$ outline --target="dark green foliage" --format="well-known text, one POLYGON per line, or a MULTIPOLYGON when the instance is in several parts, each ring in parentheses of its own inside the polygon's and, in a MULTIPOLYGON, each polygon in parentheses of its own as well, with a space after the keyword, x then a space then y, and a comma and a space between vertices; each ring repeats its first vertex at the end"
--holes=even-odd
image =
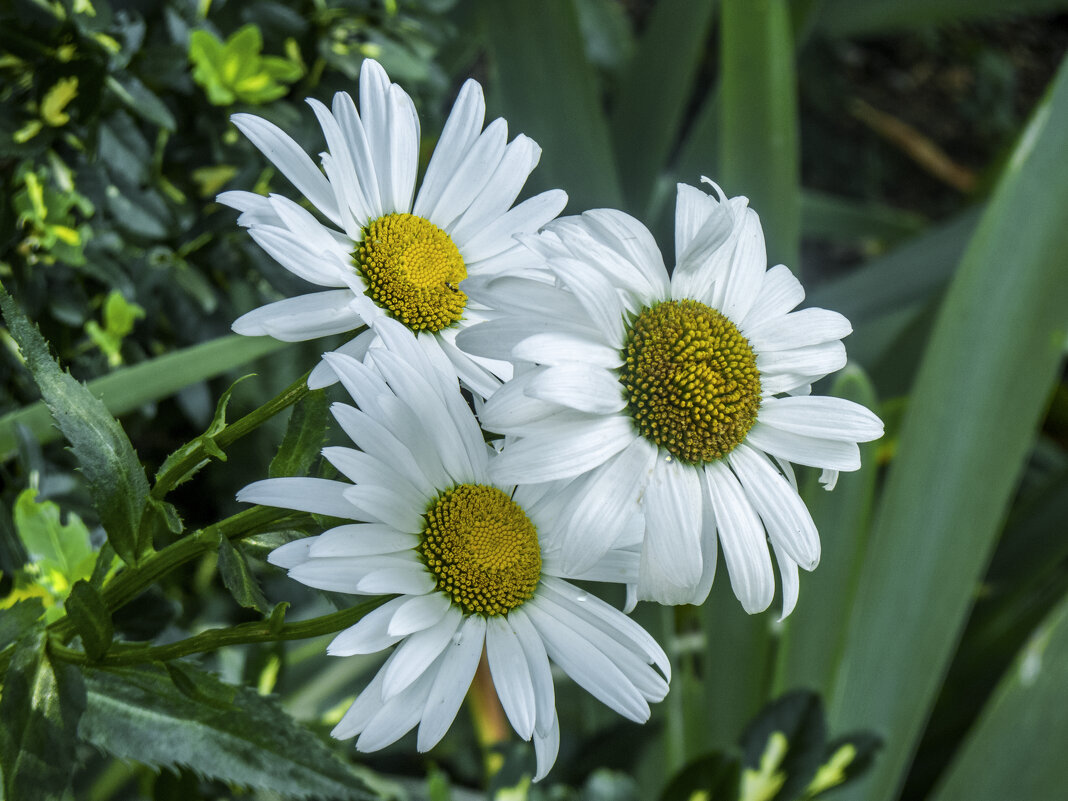
POLYGON ((323 447, 328 424, 332 421, 329 411, 329 402, 324 391, 316 391, 305 397, 292 411, 284 438, 269 468, 269 477, 306 475, 323 447))
POLYGON ((71 587, 71 592, 65 603, 66 610, 82 640, 83 647, 91 660, 98 660, 106 654, 114 637, 114 629, 109 611, 99 593, 92 585, 84 580, 80 580, 71 587))

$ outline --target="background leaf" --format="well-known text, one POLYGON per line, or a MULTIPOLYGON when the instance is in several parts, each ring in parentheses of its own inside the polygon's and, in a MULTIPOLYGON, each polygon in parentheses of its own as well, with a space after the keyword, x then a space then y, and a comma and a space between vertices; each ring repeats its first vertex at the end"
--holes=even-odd
POLYGON ((1068 231, 1059 212, 1068 202, 1062 134, 1068 124, 1068 67, 1063 63, 1049 93, 1025 130, 952 283, 922 363, 879 511, 846 635, 846 645, 830 707, 835 725, 872 727, 885 735, 887 744, 873 772, 847 798, 891 799, 898 793, 913 748, 964 623, 980 573, 989 555, 1063 354, 1068 285, 1060 256, 1068 250, 1068 231))
POLYGON ((264 788, 293 798, 318 798, 365 799, 386 797, 387 787, 365 771, 360 771, 342 762, 309 731, 295 722, 270 699, 260 696, 252 690, 227 686, 208 674, 184 664, 183 671, 202 696, 231 699, 233 704, 198 702, 177 688, 163 668, 147 666, 134 669, 86 669, 88 704, 78 729, 79 737, 116 756, 157 767, 185 766, 199 774, 246 786, 264 788))

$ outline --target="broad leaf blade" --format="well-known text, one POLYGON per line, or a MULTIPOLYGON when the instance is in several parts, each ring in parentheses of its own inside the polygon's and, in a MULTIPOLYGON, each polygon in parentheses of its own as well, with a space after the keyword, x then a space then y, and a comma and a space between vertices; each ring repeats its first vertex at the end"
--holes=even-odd
POLYGON ((5 290, 0 289, 0 300, 11 334, 16 341, 55 421, 69 442, 89 485, 94 504, 109 540, 116 551, 128 564, 133 564, 152 544, 140 536, 140 522, 148 495, 148 483, 142 466, 125 432, 100 401, 85 386, 63 371, 50 355, 47 344, 34 324, 29 321, 5 290))
POLYGON ((1068 685, 1068 597, 1049 616, 1019 655, 1015 665, 1002 680, 933 796, 932 801, 1000 801, 1011 798, 1037 799, 1061 797, 1068 782, 1068 763, 1064 758, 1064 745, 1068 740, 1068 717, 1064 709, 1065 689, 1068 685))
POLYGON ((373 775, 346 765, 312 733, 295 722, 271 700, 245 688, 232 687, 193 667, 183 664, 182 673, 194 686, 195 692, 178 690, 164 668, 149 666, 132 669, 89 669, 85 672, 89 703, 78 730, 79 737, 114 755, 156 767, 186 766, 199 774, 241 785, 269 789, 286 797, 363 799, 383 796, 373 775), (219 701, 212 704, 196 700, 201 696, 219 701))
POLYGON ((490 107, 508 120, 512 132, 522 132, 533 138, 543 149, 541 163, 530 179, 532 187, 559 187, 568 192, 572 209, 621 205, 621 191, 606 120, 602 110, 596 70, 585 58, 575 7, 570 0, 549 0, 537 3, 507 3, 485 0, 479 8, 485 22, 495 77, 490 107))
POLYGON ((1068 178, 1064 158, 1064 132, 1068 127, 1068 66, 1065 62, 1017 146, 949 290, 918 375, 862 573, 831 706, 837 728, 858 725, 884 733, 887 745, 870 776, 845 798, 891 799, 895 796, 965 620, 978 581, 992 547, 1063 355, 1064 311, 1068 306, 1068 276, 1062 266, 1068 235, 1061 211, 1068 205, 1068 178))
MULTIPOLYGON (((101 400, 111 413, 118 416, 136 409, 149 402, 170 396, 186 386, 215 376, 286 347, 290 344, 267 337, 249 337, 230 335, 168 354, 90 381, 87 386, 90 392, 101 400)), ((0 461, 13 456, 17 446, 15 431, 17 423, 25 424, 40 442, 45 443, 59 437, 43 401, 0 417, 0 461)))
POLYGON ((799 268, 800 223, 800 176, 797 125, 797 92, 792 31, 788 4, 782 0, 723 0, 721 18, 721 53, 719 181, 728 195, 746 195, 763 223, 770 264, 785 263, 797 272, 799 268))
POLYGON ((306 396, 292 411, 283 440, 276 455, 269 466, 269 477, 305 476, 314 462, 321 452, 330 420, 328 400, 324 391, 315 391, 306 396))
POLYGON ((52 665, 44 654, 44 632, 40 630, 28 634, 19 642, 5 675, 0 710, 0 761, 3 777, 3 788, 8 799, 59 798, 68 790, 75 763, 75 742, 73 735, 85 706, 85 691, 79 672, 70 665, 52 665))
MULTIPOLYGON (((616 91, 611 123, 619 163, 628 167, 620 173, 628 205, 639 214, 646 209, 654 181, 677 140, 690 97, 690 90, 705 54, 715 3, 686 0, 666 0, 654 6, 639 45, 616 91)), ((694 184, 699 176, 695 175, 685 179, 694 184)))

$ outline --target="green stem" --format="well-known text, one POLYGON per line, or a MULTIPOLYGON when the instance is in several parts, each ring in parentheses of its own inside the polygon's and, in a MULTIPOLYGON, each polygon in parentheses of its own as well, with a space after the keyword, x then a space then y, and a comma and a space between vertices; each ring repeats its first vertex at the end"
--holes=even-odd
MULTIPOLYGON (((125 569, 114 577, 103 589, 102 595, 107 608, 112 611, 123 606, 169 572, 201 555, 217 548, 221 538, 238 539, 258 532, 292 516, 292 511, 260 506, 254 506, 180 540, 149 556, 138 566, 125 569)), ((74 626, 69 617, 64 616, 48 626, 53 637, 66 642, 74 635, 74 626)))
POLYGON ((156 661, 167 661, 232 645, 304 639, 337 632, 354 624, 394 596, 377 596, 369 599, 347 609, 304 621, 279 624, 270 619, 246 623, 224 629, 209 630, 183 640, 165 645, 122 647, 118 643, 111 653, 96 661, 90 661, 84 652, 53 642, 50 647, 54 656, 73 663, 106 666, 124 666, 156 661))
MULTIPOLYGON (((210 436, 210 442, 220 451, 257 428, 273 416, 298 402, 310 392, 307 383, 310 370, 270 401, 231 424, 226 426, 217 434, 210 436)), ((202 463, 209 459, 211 455, 205 442, 206 436, 197 440, 182 457, 158 476, 150 494, 157 500, 164 498, 167 494, 202 463)))

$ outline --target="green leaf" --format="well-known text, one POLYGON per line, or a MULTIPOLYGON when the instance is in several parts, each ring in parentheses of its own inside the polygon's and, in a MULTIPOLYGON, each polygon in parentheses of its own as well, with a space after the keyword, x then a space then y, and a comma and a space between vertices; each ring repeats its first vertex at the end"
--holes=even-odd
POLYGON ((884 248, 888 245, 913 237, 925 228, 925 218, 914 212, 871 202, 859 202, 853 198, 840 197, 813 190, 805 190, 801 196, 801 229, 806 237, 884 248))
POLYGON ((168 131, 175 132, 176 124, 174 117, 165 104, 134 75, 124 72, 117 76, 108 76, 106 80, 107 87, 132 111, 148 121, 168 131))
POLYGON ((1002 680, 932 796, 932 801, 1002 801, 1006 799, 1051 799, 1061 797, 1068 782, 1068 763, 1064 758, 1064 743, 1068 741, 1068 718, 1065 714, 1065 689, 1068 685, 1068 600, 1068 596, 1049 615, 1019 655, 1015 664, 1002 680))
POLYGON ((345 764, 312 733, 295 722, 274 701, 246 688, 229 687, 203 671, 183 664, 184 677, 200 692, 219 699, 232 698, 234 705, 201 703, 175 687, 166 670, 149 665, 133 669, 86 669, 88 705, 78 729, 79 737, 119 758, 134 760, 156 768, 186 766, 200 775, 242 785, 267 789, 285 796, 365 799, 384 796, 387 788, 369 772, 345 764))
POLYGON ((16 530, 31 559, 41 571, 41 579, 57 597, 65 596, 74 582, 91 575, 96 556, 91 548, 89 531, 76 513, 68 513, 66 524, 61 523, 61 509, 51 501, 36 502, 36 490, 26 489, 18 495, 13 512, 16 530))
POLYGON ((252 573, 244 554, 224 536, 220 542, 218 553, 218 568, 224 584, 241 606, 254 609, 263 614, 268 614, 268 605, 261 589, 252 573))
POLYGON ((1068 65, 1066 61, 1020 139, 946 297, 919 371, 881 506, 876 517, 858 591, 848 623, 845 649, 831 703, 832 721, 874 728, 886 735, 887 746, 870 777, 844 799, 866 796, 876 801, 895 797, 968 613, 981 572, 990 553, 1063 356, 1068 286, 1062 255, 1068 251, 1068 230, 1060 210, 1068 206, 1068 173, 1065 166, 1063 133, 1068 127, 1068 65))
POLYGON ((1000 0, 867 0, 860 2, 853 0, 824 0, 817 24, 822 32, 832 36, 851 37, 883 33, 887 31, 925 27, 933 25, 957 23, 967 19, 996 18, 1008 16, 1018 17, 1027 14, 1045 14, 1068 8, 1066 0, 1015 0, 1011 4, 1000 0))
POLYGON ((660 795, 660 801, 693 801, 698 798, 704 801, 737 801, 739 789, 740 763, 738 758, 719 751, 716 751, 691 761, 671 779, 660 795))
POLYGON ((85 691, 80 674, 73 666, 62 664, 53 666, 44 654, 44 630, 38 629, 28 633, 18 644, 6 672, 0 706, 0 762, 6 799, 58 798, 68 791, 75 764, 75 733, 85 706, 85 691))
MULTIPOLYGON (((840 475, 835 489, 829 493, 819 484, 817 472, 811 470, 803 489, 803 496, 819 532, 822 554, 819 567, 812 575, 803 577, 799 604, 785 623, 776 657, 777 691, 806 687, 824 694, 828 692, 842 647, 844 632, 840 626, 828 625, 828 620, 841 620, 851 605, 868 540, 868 532, 878 468, 876 457, 879 442, 860 444, 862 469, 840 475)), ((871 409, 877 408, 874 389, 867 377, 858 367, 850 365, 837 376, 829 394, 851 400, 871 409)))
POLYGON ((774 798, 792 799, 802 791, 814 776, 823 759, 826 740, 826 728, 820 697, 813 693, 801 691, 788 694, 765 707, 757 718, 747 727, 741 738, 741 745, 743 752, 740 801, 769 801, 774 798))
POLYGON ((65 608, 74 625, 75 629, 82 639, 83 646, 90 659, 98 660, 106 654, 114 638, 114 630, 110 613, 99 592, 85 580, 80 580, 72 587, 70 595, 65 604, 65 608))
POLYGON ((0 609, 0 649, 5 648, 33 627, 34 623, 41 618, 44 613, 44 607, 40 598, 35 597, 19 601, 8 608, 0 609))
MULTIPOLYGON (((655 178, 665 163, 678 138, 690 98, 693 83, 704 57, 715 3, 686 0, 665 0, 654 5, 636 53, 620 80, 615 96, 611 125, 619 164, 628 165, 621 175, 628 203, 635 210, 646 209, 655 178)), ((695 184, 699 176, 694 175, 683 179, 695 184)))
POLYGON ((89 486, 93 501, 109 541, 127 564, 132 564, 152 546, 140 536, 140 521, 148 494, 148 484, 142 467, 125 432, 100 401, 82 384, 60 369, 49 353, 47 344, 36 327, 25 316, 5 290, 0 287, 0 300, 10 332, 17 343, 53 417, 70 444, 89 486))
POLYGON ((306 396, 292 411, 283 440, 269 467, 269 477, 303 476, 307 474, 314 461, 319 455, 324 444, 327 427, 330 420, 328 400, 324 391, 315 391, 306 396))
POLYGON ((479 17, 485 22, 493 68, 491 107, 507 119, 512 130, 530 135, 543 149, 541 161, 530 182, 531 187, 564 187, 569 194, 571 207, 577 209, 621 205, 621 191, 606 120, 602 111, 597 73, 585 57, 574 4, 568 0, 548 0, 538 3, 503 3, 492 0, 483 0, 479 7, 479 17))
MULTIPOLYGON (((290 344, 267 337, 248 337, 230 335, 156 358, 89 382, 88 389, 96 397, 100 398, 111 413, 121 415, 138 408, 146 403, 170 396, 184 387, 241 366, 257 358, 277 351, 290 344)), ((45 443, 58 437, 45 404, 40 402, 0 417, 0 459, 11 458, 17 451, 16 424, 26 425, 40 442, 45 443)))
POLYGON ((721 54, 720 117, 721 127, 718 181, 728 195, 746 195, 752 207, 759 215, 766 235, 769 264, 784 263, 798 273, 800 237, 800 176, 797 125, 797 85, 794 61, 793 34, 787 0, 723 0, 720 26, 721 54))

